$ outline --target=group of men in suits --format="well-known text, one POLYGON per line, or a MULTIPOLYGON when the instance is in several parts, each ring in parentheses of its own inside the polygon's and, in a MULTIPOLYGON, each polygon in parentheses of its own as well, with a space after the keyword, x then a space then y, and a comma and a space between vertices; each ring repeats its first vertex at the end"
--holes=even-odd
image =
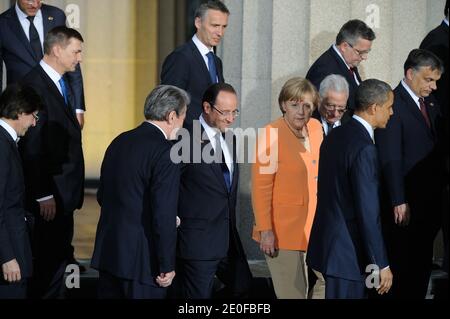
MULTIPOLYGON (((69 73, 80 81, 79 64, 81 60, 83 38, 76 30, 66 27, 64 13, 59 9, 42 5, 40 1, 18 1, 13 7, 0 16, 0 38, 2 58, 6 65, 8 86, 4 93, 10 92, 18 85, 38 96, 42 102, 38 116, 34 111, 18 110, 12 119, 22 118, 24 114, 32 114, 35 118, 34 126, 18 143, 19 162, 23 168, 18 177, 23 177, 25 209, 32 214, 27 217, 31 226, 30 240, 34 260, 22 258, 20 268, 33 270, 26 296, 34 298, 61 298, 64 293, 63 279, 66 267, 73 259, 73 248, 71 244, 74 228, 73 211, 82 207, 84 195, 84 162, 82 149, 81 126, 73 105, 78 101, 71 90, 75 87, 64 76, 69 73)), ((15 285, 9 285, 10 292, 15 290, 15 285)), ((22 225, 17 229, 23 236, 22 225)), ((14 92, 19 98, 22 91, 14 92)), ((22 196, 21 189, 17 187, 18 194, 22 196)), ((26 248, 22 248, 22 253, 26 253, 26 248)))

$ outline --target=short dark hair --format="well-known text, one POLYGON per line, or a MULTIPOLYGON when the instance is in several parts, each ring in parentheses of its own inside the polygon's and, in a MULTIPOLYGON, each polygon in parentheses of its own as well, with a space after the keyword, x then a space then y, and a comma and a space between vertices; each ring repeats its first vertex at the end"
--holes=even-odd
POLYGON ((392 88, 387 83, 377 79, 369 79, 362 82, 358 87, 356 92, 355 101, 355 111, 364 111, 368 109, 371 105, 376 104, 380 105, 385 103, 389 97, 389 92, 392 92, 392 88))
POLYGON ((170 112, 175 111, 178 117, 180 115, 190 102, 190 99, 188 93, 182 89, 171 85, 159 85, 153 89, 147 97, 145 102, 144 109, 144 115, 146 120, 165 121, 170 112))
POLYGON ((3 118, 13 120, 17 120, 19 115, 23 113, 28 114, 41 110, 43 106, 41 98, 32 87, 28 86, 24 86, 19 83, 8 85, 0 97, 0 118, 3 118))
POLYGON ((203 96, 202 101, 202 110, 203 108, 203 103, 207 101, 210 105, 214 105, 216 103, 216 99, 220 92, 224 91, 225 92, 233 93, 233 94, 237 95, 235 90, 230 84, 224 83, 217 83, 208 87, 203 96))
POLYGON ((437 70, 442 74, 444 71, 444 66, 442 60, 430 51, 422 49, 413 49, 409 54, 404 64, 404 73, 406 76, 407 70, 412 69, 418 71, 423 67, 430 67, 432 71, 437 70))
POLYGON ((44 54, 50 54, 53 47, 57 44, 64 48, 68 46, 70 39, 74 38, 84 43, 84 41, 81 35, 77 30, 63 26, 59 26, 50 30, 45 36, 44 43, 43 42, 44 48, 44 54))
POLYGON ((215 0, 211 0, 209 1, 201 4, 197 9, 195 13, 195 18, 199 18, 203 19, 205 16, 207 11, 210 10, 215 10, 219 11, 228 15, 230 14, 230 12, 226 6, 222 1, 215 0))
POLYGON ((369 41, 373 41, 376 37, 374 31, 369 27, 368 27, 366 23, 357 19, 353 19, 355 20, 350 20, 343 25, 337 35, 336 40, 336 45, 340 45, 342 42, 346 42, 353 46, 356 45, 357 41, 361 38, 369 41))

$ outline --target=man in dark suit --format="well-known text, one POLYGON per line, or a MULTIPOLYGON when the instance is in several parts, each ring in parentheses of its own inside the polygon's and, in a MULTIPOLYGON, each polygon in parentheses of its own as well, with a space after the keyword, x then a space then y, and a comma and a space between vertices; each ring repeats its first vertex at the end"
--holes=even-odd
POLYGON ((229 130, 225 139, 222 135, 233 122, 238 114, 236 91, 227 83, 217 83, 207 89, 202 99, 203 111, 199 121, 195 121, 189 136, 184 136, 179 143, 188 148, 182 152, 189 155, 184 161, 181 173, 181 183, 178 207, 178 215, 181 220, 178 234, 177 257, 177 272, 181 279, 183 298, 211 298, 215 274, 225 284, 232 297, 243 297, 247 294, 252 277, 239 236, 236 223, 236 203, 239 174, 236 159, 235 136, 229 130))
POLYGON ((361 83, 356 94, 355 113, 348 123, 338 128, 323 141, 320 153, 318 188, 318 203, 311 233, 307 256, 307 265, 324 275, 326 286, 326 299, 343 298, 359 299, 367 296, 367 288, 376 288, 380 295, 388 292, 392 283, 392 277, 385 249, 379 217, 379 168, 377 152, 373 139, 374 129, 384 128, 392 114, 393 94, 389 85, 379 80, 371 79, 361 83), (370 274, 371 278, 366 278, 367 266, 379 273, 370 274))
POLYGON ((33 89, 15 84, 8 87, 0 97, 0 267, 0 299, 10 298, 15 299, 25 299, 27 294, 27 282, 32 274, 32 259, 29 234, 26 223, 27 214, 24 207, 25 189, 21 161, 16 142, 18 138, 24 136, 28 129, 36 124, 38 118, 37 113, 42 106, 40 98, 33 89))
POLYGON ((439 114, 439 105, 429 94, 436 89, 436 82, 440 77, 443 70, 442 61, 429 51, 414 48, 409 54, 404 66, 404 78, 394 91, 394 113, 385 130, 378 131, 375 138, 379 153, 384 182, 383 184, 382 219, 390 262, 396 278, 391 295, 396 298, 425 298, 431 271, 434 239, 440 226, 441 218, 440 210, 442 183, 442 165, 436 145, 436 126, 439 114))
POLYGON ((43 100, 44 107, 40 114, 40 122, 18 143, 23 160, 27 197, 27 206, 36 216, 35 235, 33 239, 33 250, 35 259, 34 296, 48 298, 58 297, 62 288, 62 281, 67 262, 70 257, 67 253, 73 236, 73 211, 82 207, 84 192, 84 162, 82 148, 81 128, 76 118, 67 95, 67 88, 63 76, 67 72, 74 71, 81 60, 83 38, 76 30, 61 26, 48 31, 44 43, 44 56, 39 65, 35 67, 20 81, 34 88, 43 100))
MULTIPOLYGON (((442 119, 442 125, 439 133, 439 137, 441 144, 442 155, 445 161, 444 172, 444 193, 443 197, 444 201, 442 209, 443 215, 442 225, 444 240, 444 260, 442 268, 448 275, 449 269, 448 257, 449 241, 448 233, 449 221, 449 183, 450 157, 448 145, 449 145, 449 127, 450 123, 449 110, 449 80, 449 18, 449 1, 447 0, 445 5, 444 14, 445 18, 440 25, 428 33, 422 42, 419 48, 428 50, 432 52, 442 60, 444 64, 444 71, 441 77, 437 82, 437 88, 432 94, 438 101, 441 107, 442 119)), ((448 295, 448 283, 447 286, 447 297, 448 295)))
POLYGON ((226 6, 221 1, 215 0, 200 5, 195 14, 195 26, 197 31, 190 41, 177 48, 170 54, 166 58, 163 64, 161 74, 161 84, 170 84, 186 90, 191 95, 191 104, 189 105, 185 123, 186 128, 192 126, 193 120, 198 120, 202 110, 202 105, 201 100, 204 93, 211 84, 220 82, 224 82, 222 62, 214 53, 213 48, 219 44, 223 36, 228 23, 229 12, 226 6))
POLYGON ((138 127, 117 137, 107 149, 102 165, 99 190, 97 196, 101 209, 92 261, 92 266, 100 271, 98 291, 100 298, 129 298, 134 299, 165 298, 167 287, 171 284, 175 274, 176 236, 176 220, 180 175, 179 166, 172 161, 170 155, 172 144, 169 140, 173 138, 176 130, 182 127, 189 98, 185 91, 171 85, 162 85, 155 88, 146 99, 144 110, 146 121, 138 127))
POLYGON ((345 78, 336 74, 330 74, 324 78, 324 79, 320 84, 319 92, 320 98, 320 103, 318 108, 313 112, 312 117, 318 119, 322 124, 325 137, 331 132, 331 130, 347 122, 351 118, 346 111, 349 94, 349 87, 345 78))
MULTIPOLYGON (((17 0, 15 5, 0 15, 0 91, 2 87, 3 61, 6 65, 6 78, 7 84, 19 82, 43 57, 43 43, 45 35, 48 31, 57 26, 64 26, 66 22, 66 17, 64 12, 60 9, 53 6, 42 4, 41 0, 28 1, 26 0, 17 0)), ((84 124, 84 115, 85 105, 83 85, 81 70, 78 65, 74 72, 69 72, 65 75, 65 79, 69 87, 69 98, 82 128, 84 124)))
POLYGON ((367 26, 363 21, 357 20, 351 20, 343 25, 336 38, 336 42, 314 62, 307 73, 306 78, 310 80, 319 90, 320 84, 325 77, 330 74, 338 74, 343 76, 348 82, 350 91, 348 102, 348 107, 351 114, 353 112, 355 101, 355 92, 361 80, 357 67, 362 61, 366 60, 371 49, 372 43, 375 38, 375 34, 372 29, 367 26))

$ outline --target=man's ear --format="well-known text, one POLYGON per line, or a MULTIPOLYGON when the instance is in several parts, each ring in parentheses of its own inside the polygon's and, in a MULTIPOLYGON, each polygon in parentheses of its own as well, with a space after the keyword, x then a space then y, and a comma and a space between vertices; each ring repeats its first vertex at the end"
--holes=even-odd
POLYGON ((377 104, 375 103, 371 105, 370 105, 368 109, 368 111, 370 115, 374 115, 376 114, 376 110, 377 104))
POLYGON ((409 68, 406 72, 406 78, 410 81, 412 81, 414 76, 414 72, 416 72, 411 68, 409 68))
POLYGON ((211 107, 210 103, 205 101, 206 102, 203 102, 202 106, 203 108, 203 112, 204 110, 205 114, 209 114, 211 111, 211 107))
POLYGON ((200 17, 196 17, 194 23, 197 30, 201 28, 202 21, 200 17))

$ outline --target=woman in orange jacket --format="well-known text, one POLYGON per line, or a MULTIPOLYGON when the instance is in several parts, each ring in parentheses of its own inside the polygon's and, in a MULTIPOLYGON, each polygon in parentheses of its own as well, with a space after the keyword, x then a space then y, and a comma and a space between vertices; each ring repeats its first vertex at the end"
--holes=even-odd
POLYGON ((308 284, 305 257, 311 228, 315 213, 319 156, 319 150, 323 137, 323 131, 320 122, 310 117, 319 102, 319 97, 315 88, 308 80, 298 77, 289 80, 285 83, 279 95, 279 106, 283 115, 278 119, 267 125, 258 139, 256 155, 256 159, 252 168, 252 199, 255 222, 253 233, 253 238, 260 243, 260 247, 266 257, 277 297, 281 299, 307 299, 308 284))

